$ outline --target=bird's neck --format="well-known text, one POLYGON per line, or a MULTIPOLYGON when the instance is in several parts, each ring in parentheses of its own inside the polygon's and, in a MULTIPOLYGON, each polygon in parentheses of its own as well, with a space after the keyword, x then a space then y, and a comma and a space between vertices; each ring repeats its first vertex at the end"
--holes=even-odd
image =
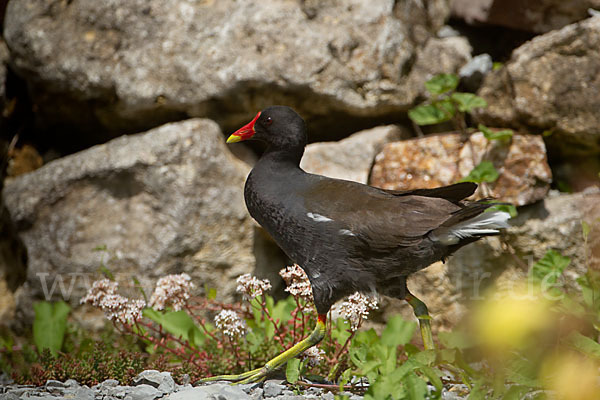
POLYGON ((261 157, 260 162, 263 163, 275 164, 279 166, 284 167, 299 168, 300 161, 303 155, 304 151, 304 146, 303 146, 281 148, 272 146, 268 147, 264 154, 261 157))

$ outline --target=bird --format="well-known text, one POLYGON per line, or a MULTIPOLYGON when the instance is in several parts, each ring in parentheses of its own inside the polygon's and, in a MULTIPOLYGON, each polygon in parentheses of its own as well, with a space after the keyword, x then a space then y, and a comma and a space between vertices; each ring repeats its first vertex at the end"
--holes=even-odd
POLYGON ((257 113, 253 119, 228 137, 227 144, 256 139, 268 145, 245 181, 244 196, 248 212, 272 237, 289 258, 304 269, 311 284, 318 317, 316 326, 310 335, 259 368, 241 374, 216 376, 206 380, 224 380, 242 383, 257 383, 263 381, 269 373, 320 342, 325 334, 326 315, 335 302, 356 292, 375 293, 405 300, 410 304, 419 322, 424 348, 435 348, 427 306, 407 289, 407 277, 437 261, 444 260, 459 248, 486 236, 499 234, 501 228, 508 228, 509 213, 496 209, 489 210, 491 203, 483 201, 464 201, 478 188, 474 182, 463 182, 443 187, 400 191, 383 189, 356 182, 332 178, 306 172, 299 167, 307 142, 307 127, 302 117, 288 106, 271 106, 257 113))

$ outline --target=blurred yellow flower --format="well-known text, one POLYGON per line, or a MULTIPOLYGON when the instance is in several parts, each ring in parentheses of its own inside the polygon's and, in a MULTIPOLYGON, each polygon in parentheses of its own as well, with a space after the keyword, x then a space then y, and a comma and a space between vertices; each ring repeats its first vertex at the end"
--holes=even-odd
POLYGON ((476 309, 474 315, 474 325, 475 333, 484 347, 495 352, 500 352, 521 347, 527 344, 527 340, 533 333, 538 332, 549 326, 553 319, 553 315, 550 310, 550 302, 544 298, 539 291, 525 285, 514 286, 510 291, 496 292, 487 297, 476 309))
POLYGON ((554 392, 552 398, 559 400, 595 400, 600 399, 599 365, 591 360, 580 355, 567 352, 550 357, 543 365, 540 378, 546 388, 554 392))

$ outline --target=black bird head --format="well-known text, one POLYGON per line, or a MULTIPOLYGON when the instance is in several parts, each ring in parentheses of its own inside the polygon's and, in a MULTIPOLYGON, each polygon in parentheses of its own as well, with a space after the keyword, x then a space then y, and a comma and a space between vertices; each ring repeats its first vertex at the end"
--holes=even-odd
POLYGON ((272 106, 263 110, 256 115, 253 120, 229 136, 226 143, 233 143, 250 139, 263 141, 272 147, 285 149, 290 148, 305 147, 307 139, 305 122, 292 108, 285 106, 272 106))

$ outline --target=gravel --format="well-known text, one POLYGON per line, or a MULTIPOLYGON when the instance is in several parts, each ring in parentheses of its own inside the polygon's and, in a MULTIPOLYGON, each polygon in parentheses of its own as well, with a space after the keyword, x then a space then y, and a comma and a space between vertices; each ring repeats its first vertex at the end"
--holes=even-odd
MULTIPOLYGON (((5 381, 0 384, 0 400, 20 400, 25 399, 48 400, 64 400, 68 399, 87 400, 223 400, 298 400, 315 399, 334 400, 333 393, 317 388, 307 388, 300 391, 293 390, 280 379, 274 379, 268 380, 262 384, 232 385, 226 382, 216 382, 201 386, 194 387, 190 384, 180 385, 175 383, 170 373, 153 370, 146 370, 135 377, 131 386, 119 385, 118 381, 110 379, 90 387, 80 384, 74 380, 70 379, 64 382, 53 380, 47 381, 45 385, 38 387, 19 385, 5 381)), ((446 400, 461 400, 466 399, 466 388, 456 386, 444 390, 442 398, 446 400)), ((362 396, 348 393, 350 400, 363 400, 362 396)))

